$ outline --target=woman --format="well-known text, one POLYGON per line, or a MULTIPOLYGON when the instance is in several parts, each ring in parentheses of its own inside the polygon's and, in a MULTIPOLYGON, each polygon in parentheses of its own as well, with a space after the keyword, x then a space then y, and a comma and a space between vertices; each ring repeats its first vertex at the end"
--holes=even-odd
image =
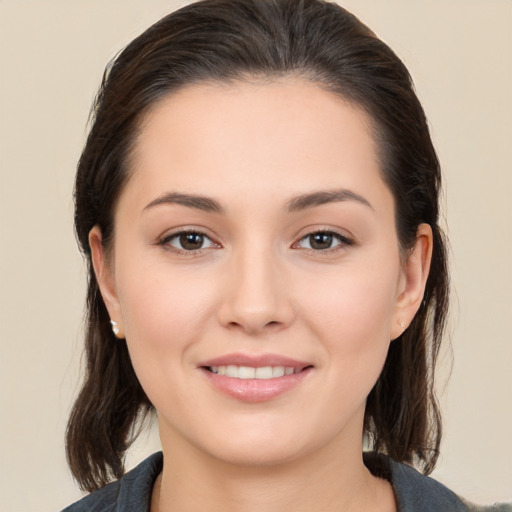
MULTIPOLYGON (((191 5, 161 20, 129 45, 108 69, 96 102, 94 121, 79 164, 76 183, 76 231, 89 263, 87 375, 69 421, 67 443, 69 465, 82 488, 95 492, 66 510, 182 511, 187 510, 317 510, 414 511, 471 510, 471 505, 425 475, 433 469, 439 452, 441 422, 433 388, 433 375, 447 311, 448 281, 443 235, 438 225, 439 166, 424 116, 407 71, 395 54, 356 18, 338 6, 317 0, 209 0, 191 5), (155 454, 125 476, 122 459, 142 420, 155 410, 164 454, 155 454)), ((488 510, 510 510, 506 504, 488 510)))

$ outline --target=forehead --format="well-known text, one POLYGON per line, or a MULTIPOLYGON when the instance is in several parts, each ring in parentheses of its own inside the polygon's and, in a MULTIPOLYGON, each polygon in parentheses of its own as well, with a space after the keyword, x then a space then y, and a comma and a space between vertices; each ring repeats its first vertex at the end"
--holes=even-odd
POLYGON ((287 78, 269 82, 237 82, 228 84, 208 83, 189 86, 170 94, 155 104, 142 121, 131 161, 132 180, 137 191, 148 196, 161 194, 163 188, 185 192, 201 192, 210 195, 243 194, 253 195, 260 191, 265 194, 287 194, 291 196, 302 193, 306 189, 342 187, 349 188, 383 187, 369 117, 361 108, 311 82, 296 78, 287 78))

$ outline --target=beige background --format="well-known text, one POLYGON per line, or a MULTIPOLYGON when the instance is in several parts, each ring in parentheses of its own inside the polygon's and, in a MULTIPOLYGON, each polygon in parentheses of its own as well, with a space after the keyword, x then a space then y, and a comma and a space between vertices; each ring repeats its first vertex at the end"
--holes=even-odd
MULTIPOLYGON (((56 511, 80 496, 65 465, 63 437, 65 422, 78 381, 81 344, 80 332, 85 274, 72 231, 72 186, 74 170, 84 139, 88 110, 106 61, 148 25, 183 2, 163 1, 61 0, 0 0, 0 485, 0 512, 56 511)), ((342 4, 355 12, 395 49, 410 68, 430 121, 446 177, 447 217, 452 244, 455 293, 452 320, 455 363, 450 383, 442 398, 446 422, 443 455, 434 476, 462 494, 477 501, 512 500, 512 444, 509 440, 512 427, 512 347, 509 323, 512 316, 512 215, 511 210, 512 176, 512 0, 347 0, 342 4)), ((155 436, 145 436, 130 457, 130 465, 158 447, 155 436)))

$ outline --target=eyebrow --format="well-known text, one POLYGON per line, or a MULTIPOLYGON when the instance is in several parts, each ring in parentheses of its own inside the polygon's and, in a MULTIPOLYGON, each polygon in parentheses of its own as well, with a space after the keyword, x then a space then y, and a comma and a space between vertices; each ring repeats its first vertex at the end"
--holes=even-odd
MULTIPOLYGON (((330 191, 319 191, 301 195, 290 199, 286 204, 288 212, 296 212, 334 202, 355 201, 368 207, 373 210, 373 208, 369 201, 360 195, 347 189, 338 189, 330 191)), ((208 212, 223 214, 224 210, 220 203, 214 199, 204 196, 174 192, 170 192, 162 195, 149 203, 143 210, 144 211, 155 206, 165 204, 176 204, 208 212)))
POLYGON ((373 208, 369 201, 360 195, 348 189, 336 189, 338 190, 326 191, 319 191, 302 195, 291 199, 287 204, 287 208, 289 212, 297 212, 309 208, 335 202, 354 201, 364 205, 373 210, 373 208))
POLYGON ((212 213, 223 213, 224 211, 220 203, 213 199, 208 197, 196 195, 179 193, 175 192, 171 192, 162 195, 151 202, 145 207, 143 211, 158 205, 165 204, 176 204, 212 213))

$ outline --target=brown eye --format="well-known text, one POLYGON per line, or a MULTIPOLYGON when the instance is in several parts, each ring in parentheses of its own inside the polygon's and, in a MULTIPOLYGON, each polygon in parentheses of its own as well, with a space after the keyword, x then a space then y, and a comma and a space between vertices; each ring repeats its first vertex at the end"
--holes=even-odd
POLYGON ((204 236, 198 233, 184 233, 179 236, 179 242, 182 248, 186 250, 196 250, 202 248, 204 241, 204 236))
POLYGON ((191 252, 211 247, 215 245, 210 238, 201 232, 189 231, 182 231, 184 232, 179 232, 165 238, 162 242, 165 245, 169 245, 178 250, 191 252))
POLYGON ((307 235, 300 240, 298 244, 300 248, 308 249, 316 251, 324 251, 354 244, 351 240, 337 233, 328 231, 318 231, 307 235))
POLYGON ((309 236, 309 243, 311 248, 317 250, 323 250, 331 248, 333 243, 334 239, 333 235, 329 233, 316 233, 309 236))

